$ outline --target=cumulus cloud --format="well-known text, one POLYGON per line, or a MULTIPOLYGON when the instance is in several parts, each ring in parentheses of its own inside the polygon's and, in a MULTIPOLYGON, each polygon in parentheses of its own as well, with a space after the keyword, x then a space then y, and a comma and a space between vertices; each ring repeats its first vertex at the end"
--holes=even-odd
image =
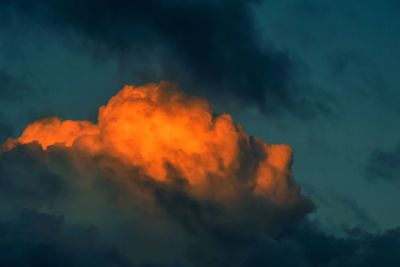
POLYGON ((163 82, 136 87, 126 86, 99 109, 98 122, 62 120, 54 117, 42 119, 27 126, 19 138, 9 140, 3 145, 0 159, 1 211, 10 220, 26 209, 56 216, 61 215, 69 225, 76 225, 84 228, 94 224, 104 238, 133 264, 171 264, 175 261, 186 264, 208 265, 215 261, 217 265, 230 261, 227 255, 259 235, 274 236, 281 232, 284 227, 302 219, 313 207, 312 202, 301 194, 293 179, 291 171, 292 151, 288 145, 270 145, 258 138, 249 136, 228 114, 215 115, 205 100, 180 93, 171 84, 163 82))
POLYGON ((183 181, 194 189, 199 196, 208 195, 209 187, 217 183, 220 188, 214 194, 220 194, 221 198, 230 199, 236 197, 238 188, 243 188, 255 195, 267 198, 272 202, 281 203, 290 202, 299 196, 299 189, 293 182, 290 166, 292 159, 292 151, 288 145, 270 145, 258 138, 247 135, 239 125, 235 124, 228 114, 214 115, 210 106, 205 100, 188 96, 175 90, 171 84, 164 82, 158 84, 148 84, 140 87, 126 86, 104 106, 100 107, 97 124, 87 121, 64 121, 55 117, 45 118, 28 125, 19 138, 10 140, 4 145, 4 149, 11 149, 19 144, 38 142, 43 150, 58 144, 70 148, 75 148, 93 156, 106 154, 113 157, 129 166, 139 167, 143 173, 157 181, 167 182, 171 171, 183 181))

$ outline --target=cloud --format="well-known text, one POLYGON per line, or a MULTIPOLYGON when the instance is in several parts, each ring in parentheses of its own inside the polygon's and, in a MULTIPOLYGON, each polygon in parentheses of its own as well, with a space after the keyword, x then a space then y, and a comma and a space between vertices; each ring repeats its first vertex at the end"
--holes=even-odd
MULTIPOLYGON (((243 247, 247 247, 257 235, 274 235, 285 225, 302 217, 312 207, 310 202, 299 198, 294 208, 287 204, 281 206, 250 194, 240 197, 228 203, 215 199, 198 197, 191 192, 191 188, 180 181, 161 183, 145 175, 135 167, 130 167, 118 161, 114 162, 105 155, 94 157, 74 148, 67 149, 61 145, 44 150, 37 144, 33 143, 19 146, 3 154, 0 159, 1 209, 3 225, 16 225, 15 232, 10 233, 10 245, 13 250, 22 251, 23 255, 5 255, 2 263, 19 260, 37 264, 41 262, 54 263, 53 261, 72 258, 84 262, 96 260, 106 265, 107 255, 113 250, 131 264, 143 264, 168 265, 176 262, 199 266, 218 266, 224 262, 232 264, 232 259, 227 255, 243 247), (47 226, 44 230, 36 225, 47 225, 47 222, 16 221, 12 220, 26 209, 59 218, 61 215, 68 224, 63 231, 52 233, 47 226), (93 225, 97 229, 99 244, 86 244, 87 236, 86 232, 93 225), (27 226, 28 230, 21 230, 17 227, 22 224, 27 226), (48 257, 48 247, 56 251, 48 257)), ((75 266, 73 261, 66 261, 66 266, 75 266)), ((4 232, 9 233, 6 227, 4 232)))
POLYGON ((380 181, 395 182, 400 179, 400 145, 397 145, 393 151, 386 151, 378 149, 373 151, 367 163, 364 172, 364 177, 370 181, 380 181))
MULTIPOLYGON (((0 158, 1 211, 6 224, 10 224, 25 210, 63 217, 70 227, 74 225, 80 229, 94 225, 98 230, 101 240, 111 247, 116 247, 118 252, 132 264, 175 264, 216 265, 231 261, 227 255, 252 241, 258 235, 276 235, 286 226, 300 220, 313 209, 313 203, 302 195, 291 174, 292 151, 288 145, 270 145, 258 138, 249 136, 228 114, 213 115, 211 107, 205 100, 183 94, 175 89, 171 84, 163 82, 159 84, 149 84, 137 87, 126 86, 99 109, 98 122, 62 120, 54 117, 46 118, 32 123, 26 127, 20 137, 8 140, 3 146, 0 158)), ((56 248, 74 254, 76 244, 64 243, 64 234, 52 241, 56 248)))
POLYGON ((140 167, 145 174, 158 181, 168 181, 171 170, 184 182, 193 187, 196 195, 208 195, 209 186, 219 186, 217 193, 224 199, 234 198, 237 194, 238 186, 247 188, 248 191, 277 203, 290 202, 300 194, 298 188, 293 182, 290 166, 292 158, 291 148, 286 145, 270 145, 255 137, 248 136, 240 125, 235 124, 231 116, 227 114, 214 115, 210 106, 205 100, 180 93, 169 83, 163 82, 159 84, 149 84, 137 87, 126 86, 112 98, 106 105, 99 108, 98 122, 62 120, 55 117, 45 118, 32 123, 26 127, 21 136, 16 139, 11 139, 3 146, 6 150, 22 144, 38 142, 43 150, 58 144, 68 147, 75 147, 93 156, 107 154, 130 166, 140 167))
POLYGON ((400 233, 396 228, 376 236, 357 229, 348 232, 348 237, 338 238, 323 233, 317 224, 309 222, 306 217, 314 208, 312 201, 302 195, 292 176, 290 147, 286 145, 270 145, 258 138, 250 136, 226 114, 215 115, 205 100, 183 94, 167 83, 123 87, 105 106, 100 107, 97 123, 86 121, 65 121, 54 117, 37 121, 27 126, 19 138, 11 139, 3 145, 0 157, 0 235, 0 265, 15 266, 237 266, 361 266, 382 262, 386 266, 399 264, 400 259, 393 249, 399 247, 400 233))
MULTIPOLYGON (((84 40, 82 47, 94 53, 97 58, 105 57, 119 58, 122 64, 128 65, 133 74, 142 77, 142 82, 150 82, 157 78, 171 80, 189 88, 197 93, 217 100, 223 98, 225 103, 231 101, 258 106, 262 111, 272 114, 290 111, 297 116, 309 116, 323 110, 320 103, 310 101, 312 93, 309 88, 303 88, 304 81, 297 74, 296 65, 288 52, 283 49, 274 48, 272 44, 265 44, 257 27, 253 13, 254 1, 236 0, 215 1, 211 0, 201 1, 112 1, 50 1, 46 0, 36 1, 33 6, 29 1, 19 0, 3 2, 2 16, 5 24, 21 20, 24 25, 28 24, 39 29, 48 29, 54 33, 61 33, 63 40, 74 45, 83 41, 75 41, 76 37, 84 40)), ((128 79, 132 79, 131 72, 128 79)))
MULTIPOLYGON (((212 242, 202 243, 203 247, 196 246, 191 253, 180 253, 172 264, 155 263, 151 264, 134 264, 122 254, 119 249, 101 241, 101 233, 96 226, 68 225, 63 217, 30 210, 22 210, 18 217, 12 222, 0 223, 0 232, 3 237, 0 241, 0 264, 8 266, 170 266, 224 266, 228 264, 236 266, 264 266, 268 265, 281 266, 398 266, 400 258, 396 250, 400 244, 400 229, 390 230, 378 235, 373 235, 357 230, 350 232, 347 238, 337 238, 325 234, 318 230, 318 226, 310 223, 304 223, 288 229, 279 237, 258 236, 248 240, 232 240, 233 236, 219 245, 212 242)), ((136 255, 136 250, 130 250, 128 255, 136 255)))
POLYGON ((0 244, 0 263, 4 266, 107 266, 133 266, 122 257, 114 248, 104 246, 98 242, 97 229, 93 226, 84 227, 79 226, 72 229, 66 225, 62 216, 52 215, 31 210, 25 209, 20 212, 14 221, 0 222, 0 230, 2 237, 0 244))
POLYGON ((386 231, 384 233, 373 235, 359 229, 350 230, 347 236, 340 238, 325 234, 319 230, 317 225, 309 223, 299 225, 285 232, 281 237, 282 243, 287 242, 299 251, 308 262, 308 266, 396 266, 400 261, 400 256, 392 250, 399 245, 400 239, 400 232, 398 228, 386 231))

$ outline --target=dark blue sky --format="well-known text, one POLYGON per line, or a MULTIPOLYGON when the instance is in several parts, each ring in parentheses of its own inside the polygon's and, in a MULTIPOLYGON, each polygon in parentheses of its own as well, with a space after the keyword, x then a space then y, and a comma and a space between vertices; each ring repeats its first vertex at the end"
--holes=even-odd
POLYGON ((324 231, 342 234, 351 228, 359 228, 377 234, 400 226, 400 215, 398 207, 400 184, 400 90, 400 60, 400 3, 394 0, 371 1, 329 0, 201 1, 117 1, 113 4, 106 1, 38 1, 34 4, 27 1, 6 1, 0 7, 0 139, 2 143, 8 136, 17 137, 29 122, 47 116, 59 116, 66 119, 85 119, 96 120, 97 108, 103 104, 125 84, 141 84, 165 79, 176 83, 184 92, 208 98, 218 112, 228 112, 252 135, 258 136, 270 143, 290 143, 294 151, 293 174, 303 193, 311 198, 318 208, 308 216, 310 221, 317 222, 324 231))

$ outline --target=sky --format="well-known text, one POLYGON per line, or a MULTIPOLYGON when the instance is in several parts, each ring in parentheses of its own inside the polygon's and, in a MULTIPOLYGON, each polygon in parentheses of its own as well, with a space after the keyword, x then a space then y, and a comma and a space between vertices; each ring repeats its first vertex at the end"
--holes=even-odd
MULTIPOLYGON (((398 17, 400 5, 397 1, 301 0, 105 1, 4 0, 0 9, 0 142, 9 144, 0 150, 1 217, 0 232, 7 238, 0 242, 0 263, 10 266, 266 266, 399 266, 400 214, 398 210, 400 183, 400 113, 399 70, 400 21, 398 17), (154 113, 143 122, 124 115, 109 117, 114 112, 141 112, 134 90, 141 90, 164 113, 162 120, 174 129, 182 129, 185 139, 204 143, 217 149, 194 151, 179 140, 158 148, 161 152, 147 154, 146 148, 171 136, 164 134, 168 130, 143 132, 160 118, 154 113), (49 134, 45 127, 34 133, 40 137, 28 138, 24 130, 30 123, 46 117, 58 117, 64 120, 73 120, 80 130, 72 135, 74 142, 45 147, 41 138, 49 134), (126 121, 137 127, 132 137, 126 138, 113 122, 126 121), (169 160, 170 168, 153 171, 161 163, 159 153, 169 160), (90 141, 82 138, 86 130, 97 132, 90 141), (167 150, 186 155, 180 163, 167 150), (237 156, 223 153, 226 149, 238 152, 237 156), (180 125, 182 120, 189 120, 190 128, 180 125), (212 133, 203 134, 203 127, 214 129, 212 133), (207 105, 190 95, 206 99, 207 105), (111 97, 122 106, 112 106, 111 97), (50 257, 46 251, 49 245, 53 250, 50 257), (229 165, 231 161, 238 165, 238 170, 229 165), (274 146, 269 144, 286 144, 290 146, 274 146), (83 127, 79 121, 89 121, 83 127), (221 156, 223 163, 215 163, 221 156)), ((57 132, 62 130, 62 121, 50 120, 39 121, 38 125, 53 124, 57 132)))

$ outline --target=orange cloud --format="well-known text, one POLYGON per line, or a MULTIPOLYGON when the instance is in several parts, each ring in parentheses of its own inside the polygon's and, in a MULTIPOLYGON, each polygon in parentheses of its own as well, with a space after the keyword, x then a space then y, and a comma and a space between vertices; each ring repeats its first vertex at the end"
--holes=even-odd
POLYGON ((104 153, 118 159, 126 164, 141 168, 146 175, 158 181, 166 182, 170 168, 176 170, 188 184, 194 188, 208 183, 211 177, 225 181, 244 180, 253 193, 260 196, 267 195, 274 200, 281 202, 299 193, 297 187, 292 187, 290 167, 292 156, 292 151, 289 145, 270 145, 257 138, 250 137, 233 120, 229 114, 214 115, 208 102, 200 98, 189 96, 177 91, 168 83, 162 82, 158 84, 149 84, 141 86, 126 86, 108 101, 106 105, 100 107, 97 124, 87 121, 79 121, 63 120, 53 117, 36 121, 26 127, 21 136, 15 139, 11 139, 3 146, 8 150, 18 145, 37 141, 44 151, 53 145, 61 145, 67 147, 76 147, 94 155, 104 153))

